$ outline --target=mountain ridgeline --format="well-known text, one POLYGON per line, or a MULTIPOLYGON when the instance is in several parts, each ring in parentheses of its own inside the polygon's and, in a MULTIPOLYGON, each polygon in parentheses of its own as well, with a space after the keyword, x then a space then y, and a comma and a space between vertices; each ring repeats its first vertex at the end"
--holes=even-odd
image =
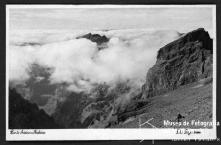
POLYGON ((29 101, 24 99, 15 89, 9 89, 9 128, 12 129, 52 129, 61 128, 61 126, 56 123, 55 122, 53 118, 47 114, 46 114, 44 110, 38 108, 37 104, 29 102, 29 101))

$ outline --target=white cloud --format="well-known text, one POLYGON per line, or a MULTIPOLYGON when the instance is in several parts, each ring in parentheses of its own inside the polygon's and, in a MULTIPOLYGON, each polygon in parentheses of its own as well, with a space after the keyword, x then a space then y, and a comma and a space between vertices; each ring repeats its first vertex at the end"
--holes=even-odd
POLYGON ((34 52, 34 48, 28 46, 26 47, 22 47, 14 46, 10 45, 9 58, 9 74, 10 80, 19 81, 24 81, 28 79, 29 77, 27 70, 31 64, 35 61, 34 52))
MULTIPOLYGON (((61 41, 59 35, 63 36, 63 33, 60 34, 56 33, 53 42, 50 41, 46 44, 38 46, 20 46, 10 45, 10 76, 9 74, 10 80, 24 80, 28 79, 27 69, 29 68, 30 64, 35 62, 41 65, 54 68, 54 71, 51 75, 50 80, 52 84, 61 83, 69 84, 68 90, 78 91, 87 90, 95 83, 101 83, 105 82, 112 85, 119 81, 129 81, 136 86, 139 86, 143 84, 148 69, 155 63, 157 50, 164 45, 170 42, 178 37, 178 33, 171 31, 158 31, 158 32, 139 30, 127 31, 123 31, 107 32, 101 32, 110 37, 107 48, 100 51, 97 50, 96 44, 86 39, 74 39, 68 40, 64 37, 63 41, 56 42, 56 38, 61 41)), ((39 37, 36 42, 43 41, 39 34, 37 37, 39 37)), ((45 33, 44 32, 41 36, 46 39, 45 33)), ((25 39, 29 37, 24 35, 25 39)), ((12 40, 15 42, 18 40, 12 40)))

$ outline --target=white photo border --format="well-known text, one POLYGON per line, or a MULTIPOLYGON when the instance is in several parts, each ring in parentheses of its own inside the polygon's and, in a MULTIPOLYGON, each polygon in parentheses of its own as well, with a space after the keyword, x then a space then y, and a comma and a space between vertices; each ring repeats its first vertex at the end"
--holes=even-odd
MULTIPOLYGON (((30 141, 51 140, 49 141, 56 140, 54 141, 63 140, 173 140, 171 139, 180 140, 187 140, 191 139, 192 140, 201 139, 214 140, 217 138, 216 117, 216 77, 217 79, 216 72, 217 68, 216 63, 216 54, 217 50, 216 41, 216 4, 206 5, 30 5, 6 5, 6 141, 30 141), (189 7, 200 7, 205 8, 207 7, 212 8, 213 14, 213 47, 213 106, 213 127, 210 129, 198 129, 202 134, 193 134, 189 135, 181 134, 176 134, 176 129, 156 128, 147 129, 143 128, 125 129, 41 129, 39 130, 46 133, 44 134, 10 134, 11 129, 9 129, 8 119, 9 115, 8 116, 9 107, 8 96, 9 92, 8 87, 9 89, 9 58, 8 54, 9 44, 9 10, 15 8, 17 9, 22 8, 49 8, 47 9, 54 8, 186 8, 189 7)), ((26 131, 31 131, 34 129, 23 129, 26 131)), ((20 131, 20 129, 14 129, 14 131, 20 131)), ((189 129, 190 131, 197 129, 189 129)))

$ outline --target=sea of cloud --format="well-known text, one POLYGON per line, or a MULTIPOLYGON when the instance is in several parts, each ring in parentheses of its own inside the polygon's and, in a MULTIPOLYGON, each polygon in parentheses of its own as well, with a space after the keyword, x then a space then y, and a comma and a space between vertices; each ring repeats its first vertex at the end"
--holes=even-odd
POLYGON ((145 29, 131 29, 129 30, 92 31, 87 30, 69 31, 16 31, 10 32, 9 39, 9 49, 7 47, 9 71, 9 77, 10 81, 23 83, 30 77, 28 72, 32 64, 36 63, 42 66, 53 68, 53 71, 50 77, 51 84, 55 84, 64 83, 68 85, 68 90, 78 92, 87 90, 93 88, 93 84, 106 83, 113 86, 116 82, 123 81, 128 81, 135 86, 139 87, 144 83, 146 74, 149 68, 155 63, 156 59, 157 51, 166 44, 176 39, 181 35, 178 32, 170 30, 162 30, 156 31, 145 29), (110 38, 106 49, 98 50, 97 44, 87 39, 74 39, 78 36, 89 33, 88 32, 104 35, 110 38))

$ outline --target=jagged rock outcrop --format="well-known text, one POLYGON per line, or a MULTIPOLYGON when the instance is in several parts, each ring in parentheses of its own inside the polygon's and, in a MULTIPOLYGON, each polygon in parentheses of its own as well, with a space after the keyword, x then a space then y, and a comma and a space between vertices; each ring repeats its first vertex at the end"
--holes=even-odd
POLYGON ((142 97, 143 99, 157 95, 161 94, 170 90, 176 89, 179 86, 194 82, 202 78, 212 77, 212 65, 213 47, 212 40, 207 32, 202 28, 198 29, 183 35, 178 39, 161 48, 158 52, 156 64, 151 68, 149 70, 146 77, 146 82, 143 86, 142 91, 142 97))
POLYGON ((93 42, 95 42, 99 45, 103 43, 110 41, 109 40, 106 36, 102 36, 98 34, 95 34, 89 33, 87 34, 86 34, 82 36, 77 37, 77 39, 84 38, 91 40, 93 42))
POLYGON ((76 39, 86 38, 87 39, 91 41, 96 43, 99 51, 100 50, 107 48, 105 47, 107 47, 106 43, 109 41, 109 37, 108 39, 105 35, 102 36, 98 34, 95 34, 90 33, 86 34, 82 36, 76 37, 76 39))
POLYGON ((44 110, 38 108, 37 104, 33 103, 31 103, 27 100, 24 99, 21 95, 17 93, 15 89, 10 89, 9 92, 9 128, 12 129, 46 129, 61 128, 61 126, 55 123, 54 120, 54 119, 44 112, 44 110))

